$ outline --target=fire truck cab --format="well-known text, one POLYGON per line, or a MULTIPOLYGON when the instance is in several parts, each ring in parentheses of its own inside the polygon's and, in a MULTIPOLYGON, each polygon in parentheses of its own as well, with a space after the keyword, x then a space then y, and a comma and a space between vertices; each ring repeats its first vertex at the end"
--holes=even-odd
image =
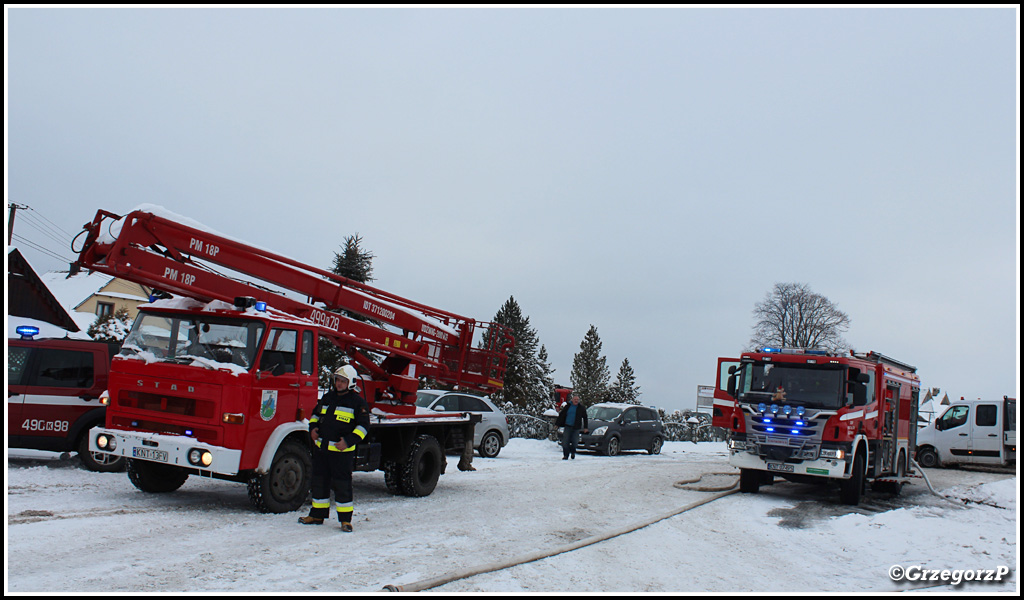
POLYGON ((875 352, 835 356, 822 351, 767 348, 760 352, 743 353, 739 359, 720 358, 718 388, 716 392, 714 424, 730 429, 730 463, 740 469, 740 489, 747 493, 756 493, 760 485, 773 483, 776 474, 790 481, 839 482, 841 502, 858 505, 866 480, 897 482, 908 474, 909 459, 914 448, 920 383, 915 368, 875 352))

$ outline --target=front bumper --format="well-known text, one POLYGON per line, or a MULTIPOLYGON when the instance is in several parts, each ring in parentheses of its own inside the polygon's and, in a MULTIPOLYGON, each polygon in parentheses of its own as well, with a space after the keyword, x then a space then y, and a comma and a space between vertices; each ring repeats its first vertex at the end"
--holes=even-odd
POLYGON ((239 470, 241 451, 206 444, 189 437, 119 430, 96 427, 89 431, 89 449, 93 452, 101 452, 138 460, 143 460, 225 475, 237 475, 239 470), (193 449, 208 453, 213 457, 209 465, 191 463, 188 456, 193 449), (100 436, 105 436, 116 444, 114 448, 101 448, 96 444, 100 436))
POLYGON ((805 460, 798 462, 777 462, 763 459, 759 455, 743 450, 730 450, 729 464, 741 469, 748 469, 768 472, 781 475, 797 474, 837 479, 849 479, 848 461, 844 459, 825 459, 805 460))

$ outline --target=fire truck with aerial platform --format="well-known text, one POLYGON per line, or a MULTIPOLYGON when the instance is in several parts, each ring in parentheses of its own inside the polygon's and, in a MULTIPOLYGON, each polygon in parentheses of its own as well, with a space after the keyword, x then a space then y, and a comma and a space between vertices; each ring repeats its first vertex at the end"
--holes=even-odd
POLYGON ((920 382, 916 368, 875 352, 838 356, 822 351, 766 348, 759 352, 743 353, 740 358, 718 358, 718 384, 714 393, 713 425, 730 429, 730 464, 740 469, 740 491, 755 494, 760 485, 773 483, 776 474, 789 481, 807 482, 838 481, 842 503, 858 505, 867 480, 895 492, 910 474, 909 464, 915 445, 920 382))
MULTIPOLYGON (((173 492, 192 474, 245 483, 252 504, 264 513, 297 510, 307 499, 312 474, 308 420, 318 398, 318 340, 327 339, 344 353, 360 375, 359 387, 371 410, 371 427, 356 451, 355 470, 382 471, 391 493, 420 497, 431 493, 446 465, 445 451, 472 451, 473 427, 480 415, 418 411, 415 404, 419 376, 484 394, 501 389, 508 352, 514 341, 503 326, 476 321, 418 303, 206 230, 200 225, 156 207, 143 206, 122 217, 101 209, 78 237, 85 236, 75 265, 159 289, 169 297, 142 306, 119 355, 112 359, 105 427, 92 429, 89 449, 125 456, 131 483, 145 492, 173 492)), ((468 452, 459 468, 472 469, 468 452)))

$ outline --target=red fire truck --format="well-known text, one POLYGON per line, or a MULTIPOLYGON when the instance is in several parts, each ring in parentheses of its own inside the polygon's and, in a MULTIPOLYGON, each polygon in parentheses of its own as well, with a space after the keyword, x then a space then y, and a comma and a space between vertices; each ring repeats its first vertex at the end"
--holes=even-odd
POLYGON ((122 217, 101 209, 86 229, 76 265, 162 290, 167 297, 143 306, 119 354, 112 360, 105 427, 92 429, 89 449, 125 456, 131 483, 146 492, 172 492, 192 474, 246 483, 251 501, 262 512, 284 512, 298 509, 308 496, 311 467, 307 421, 318 399, 318 341, 324 337, 341 349, 360 374, 359 386, 371 409, 371 429, 357 449, 356 470, 383 470, 388 489, 397 494, 422 497, 431 493, 446 465, 445 451, 471 449, 476 414, 418 411, 415 404, 419 376, 484 394, 501 388, 507 355, 514 341, 503 326, 480 322, 417 303, 214 233, 154 206, 122 217))
POLYGON ((916 368, 875 352, 838 356, 819 351, 765 348, 762 352, 743 353, 739 359, 719 358, 719 382, 715 394, 713 424, 730 429, 730 464, 739 468, 741 492, 756 493, 760 485, 772 483, 776 475, 791 481, 837 481, 842 503, 858 505, 867 479, 897 491, 908 470, 908 461, 914 450, 920 383, 916 368))

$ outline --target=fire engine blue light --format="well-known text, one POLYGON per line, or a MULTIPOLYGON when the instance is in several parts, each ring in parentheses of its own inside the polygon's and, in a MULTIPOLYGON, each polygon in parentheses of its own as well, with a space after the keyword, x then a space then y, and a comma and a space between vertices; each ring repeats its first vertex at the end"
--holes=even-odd
POLYGON ((793 410, 791 406, 787 405, 786 405, 783 410, 786 415, 790 415, 792 411, 793 410))
POLYGON ((764 413, 767 409, 767 405, 764 403, 760 403, 758 406, 758 411, 762 413, 764 413))
POLYGON ((805 407, 801 406, 800 406, 796 408, 797 415, 802 417, 805 413, 805 407))
POLYGON ((186 429, 184 433, 187 436, 191 436, 193 435, 193 431, 189 429, 186 429))
POLYGON ((804 424, 804 422, 802 421, 796 421, 795 424, 799 426, 803 426, 804 424))
POLYGON ((763 353, 777 353, 781 352, 781 348, 765 347, 762 350, 763 353))
POLYGON ((798 435, 799 433, 799 431, 797 430, 791 430, 791 433, 795 435, 798 435))
POLYGON ((765 429, 769 432, 774 432, 774 428, 773 427, 769 427, 765 429))
POLYGON ((773 421, 769 418, 763 418, 763 423, 770 423, 773 421))
POLYGON ((266 312, 267 308, 267 306, 266 302, 260 301, 255 304, 255 309, 260 312, 266 312))
POLYGON ((777 414, 779 411, 779 406, 775 404, 774 404, 772 405, 771 406, 771 412, 777 414))
POLYGON ((39 328, 35 326, 24 325, 16 327, 16 333, 22 337, 22 339, 32 339, 34 336, 39 334, 40 330, 39 328))

